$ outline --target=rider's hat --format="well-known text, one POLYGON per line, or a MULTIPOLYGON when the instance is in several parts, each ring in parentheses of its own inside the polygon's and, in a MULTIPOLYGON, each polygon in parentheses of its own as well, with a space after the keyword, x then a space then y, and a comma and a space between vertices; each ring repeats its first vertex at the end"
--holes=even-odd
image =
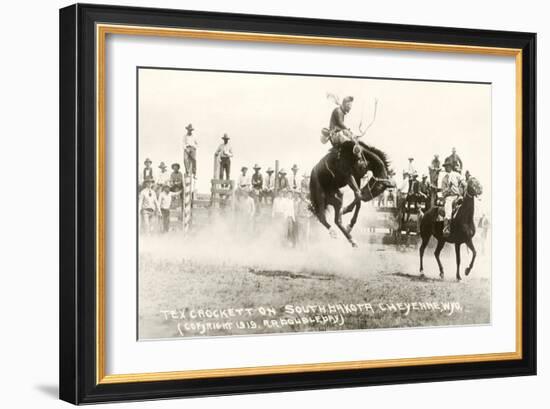
POLYGON ((345 98, 344 96, 342 103, 351 102, 355 101, 353 96, 346 96, 345 98))
POLYGON ((190 132, 194 130, 194 129, 191 123, 190 123, 184 128, 189 131, 190 131, 190 132))
POLYGON ((294 164, 291 169, 292 170, 296 170, 297 171, 299 169, 297 165, 295 164, 294 164))
POLYGON ((450 158, 448 158, 450 157, 446 158, 443 164, 444 167, 448 167, 446 166, 452 167, 453 165, 453 164, 450 158))
POLYGON ((268 167, 266 171, 268 173, 272 173, 275 171, 271 168, 273 167, 268 167))
POLYGON ((163 169, 167 168, 166 164, 162 161, 161 161, 158 167, 162 169, 163 169))
POLYGON ((221 138, 224 140, 228 140, 231 138, 226 134, 228 133, 224 133, 223 137, 221 138))
POLYGON ((248 170, 248 167, 246 166, 242 166, 241 169, 241 171, 246 170, 248 170))
POLYGON ((261 167, 257 164, 255 164, 253 168, 254 170, 259 169, 261 169, 261 167))
POLYGON ((144 164, 148 164, 147 163, 151 164, 153 162, 148 158, 146 158, 144 162, 144 164))
POLYGON ((427 177, 427 175, 426 174, 422 174, 422 179, 428 178, 427 177))
POLYGON ((175 170, 177 168, 178 171, 180 168, 180 164, 176 163, 173 163, 171 166, 171 168, 175 170))
POLYGON ((282 169, 278 172, 281 174, 285 174, 286 176, 287 173, 285 169, 282 169))

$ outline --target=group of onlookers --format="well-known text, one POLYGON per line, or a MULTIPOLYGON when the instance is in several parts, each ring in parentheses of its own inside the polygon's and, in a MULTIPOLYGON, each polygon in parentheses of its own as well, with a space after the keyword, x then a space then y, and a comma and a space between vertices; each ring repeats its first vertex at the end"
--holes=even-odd
POLYGON ((180 166, 177 162, 171 165, 172 172, 168 172, 168 168, 164 162, 159 162, 158 171, 153 170, 151 159, 147 158, 144 162, 144 167, 141 173, 139 186, 140 190, 138 201, 138 208, 141 218, 141 230, 145 233, 150 233, 154 228, 154 221, 156 216, 159 216, 161 221, 161 231, 165 232, 169 231, 170 221, 170 210, 173 206, 174 202, 181 201, 181 195, 183 187, 183 175, 180 171, 180 166))
POLYGON ((260 174, 261 167, 257 164, 253 166, 254 173, 248 176, 248 167, 244 166, 241 169, 241 174, 238 180, 235 193, 237 214, 241 216, 241 223, 244 231, 255 232, 259 226, 263 227, 274 227, 281 236, 283 243, 293 246, 297 245, 300 236, 309 234, 309 219, 311 215, 308 209, 309 203, 307 199, 309 194, 309 177, 306 173, 299 179, 297 165, 292 165, 290 178, 284 168, 275 175, 275 171, 271 167, 267 168, 265 175, 260 174))

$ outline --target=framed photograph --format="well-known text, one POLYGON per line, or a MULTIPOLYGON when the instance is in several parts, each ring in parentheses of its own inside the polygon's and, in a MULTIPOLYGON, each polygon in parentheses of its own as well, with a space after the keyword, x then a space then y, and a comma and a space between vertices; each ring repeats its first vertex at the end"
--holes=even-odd
POLYGON ((327 388, 536 374, 536 238, 535 75, 536 34, 526 33, 125 7, 74 5, 60 10, 60 398, 76 404, 114 401, 327 388))

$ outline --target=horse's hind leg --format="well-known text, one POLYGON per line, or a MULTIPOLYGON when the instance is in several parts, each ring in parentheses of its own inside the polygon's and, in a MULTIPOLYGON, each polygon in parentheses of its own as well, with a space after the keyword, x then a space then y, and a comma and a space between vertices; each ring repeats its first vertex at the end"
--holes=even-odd
POLYGON ((460 281, 461 280, 460 271, 460 264, 461 254, 460 253, 461 243, 455 243, 456 264, 456 277, 457 281, 460 281))
POLYGON ((469 265, 465 270, 465 275, 468 276, 473 268, 474 262, 476 258, 477 253, 472 241, 472 239, 469 239, 466 243, 467 247, 471 250, 472 254, 472 257, 469 265))
POLYGON ((341 192, 336 192, 328 197, 328 203, 334 207, 334 221, 337 226, 352 245, 353 247, 357 247, 356 243, 349 232, 342 224, 342 215, 340 211, 342 206, 342 202, 343 196, 341 192))
POLYGON ((439 239, 434 254, 439 267, 440 273, 440 278, 444 279, 444 271, 443 266, 440 259, 440 254, 445 244, 445 240, 439 239))
POLYGON ((357 221, 359 212, 361 207, 361 201, 358 201, 356 204, 354 213, 351 220, 347 227, 348 232, 351 233, 352 230, 357 221))
POLYGON ((331 230, 331 225, 327 222, 326 217, 326 207, 327 205, 326 200, 326 196, 321 187, 317 185, 313 193, 315 196, 313 202, 317 205, 314 207, 315 215, 321 224, 329 230, 329 233, 331 230))
POLYGON ((424 275, 423 262, 423 257, 425 249, 427 246, 430 240, 431 236, 429 235, 425 235, 423 236, 422 237, 422 242, 419 250, 420 262, 420 275, 422 276, 424 275))

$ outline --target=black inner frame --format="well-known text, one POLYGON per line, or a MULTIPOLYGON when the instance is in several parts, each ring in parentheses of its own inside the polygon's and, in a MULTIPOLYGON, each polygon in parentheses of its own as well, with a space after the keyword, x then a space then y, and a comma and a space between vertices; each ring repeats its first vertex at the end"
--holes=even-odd
POLYGON ((114 401, 297 390, 525 375, 536 374, 536 89, 536 34, 530 33, 417 26, 251 15, 77 4, 60 10, 60 339, 60 398, 75 404, 114 401), (522 65, 522 107, 523 111, 522 182, 522 282, 522 359, 518 360, 363 369, 303 373, 111 384, 96 384, 96 190, 95 27, 97 23, 120 24, 298 35, 496 47, 521 49, 523 53, 522 65))

